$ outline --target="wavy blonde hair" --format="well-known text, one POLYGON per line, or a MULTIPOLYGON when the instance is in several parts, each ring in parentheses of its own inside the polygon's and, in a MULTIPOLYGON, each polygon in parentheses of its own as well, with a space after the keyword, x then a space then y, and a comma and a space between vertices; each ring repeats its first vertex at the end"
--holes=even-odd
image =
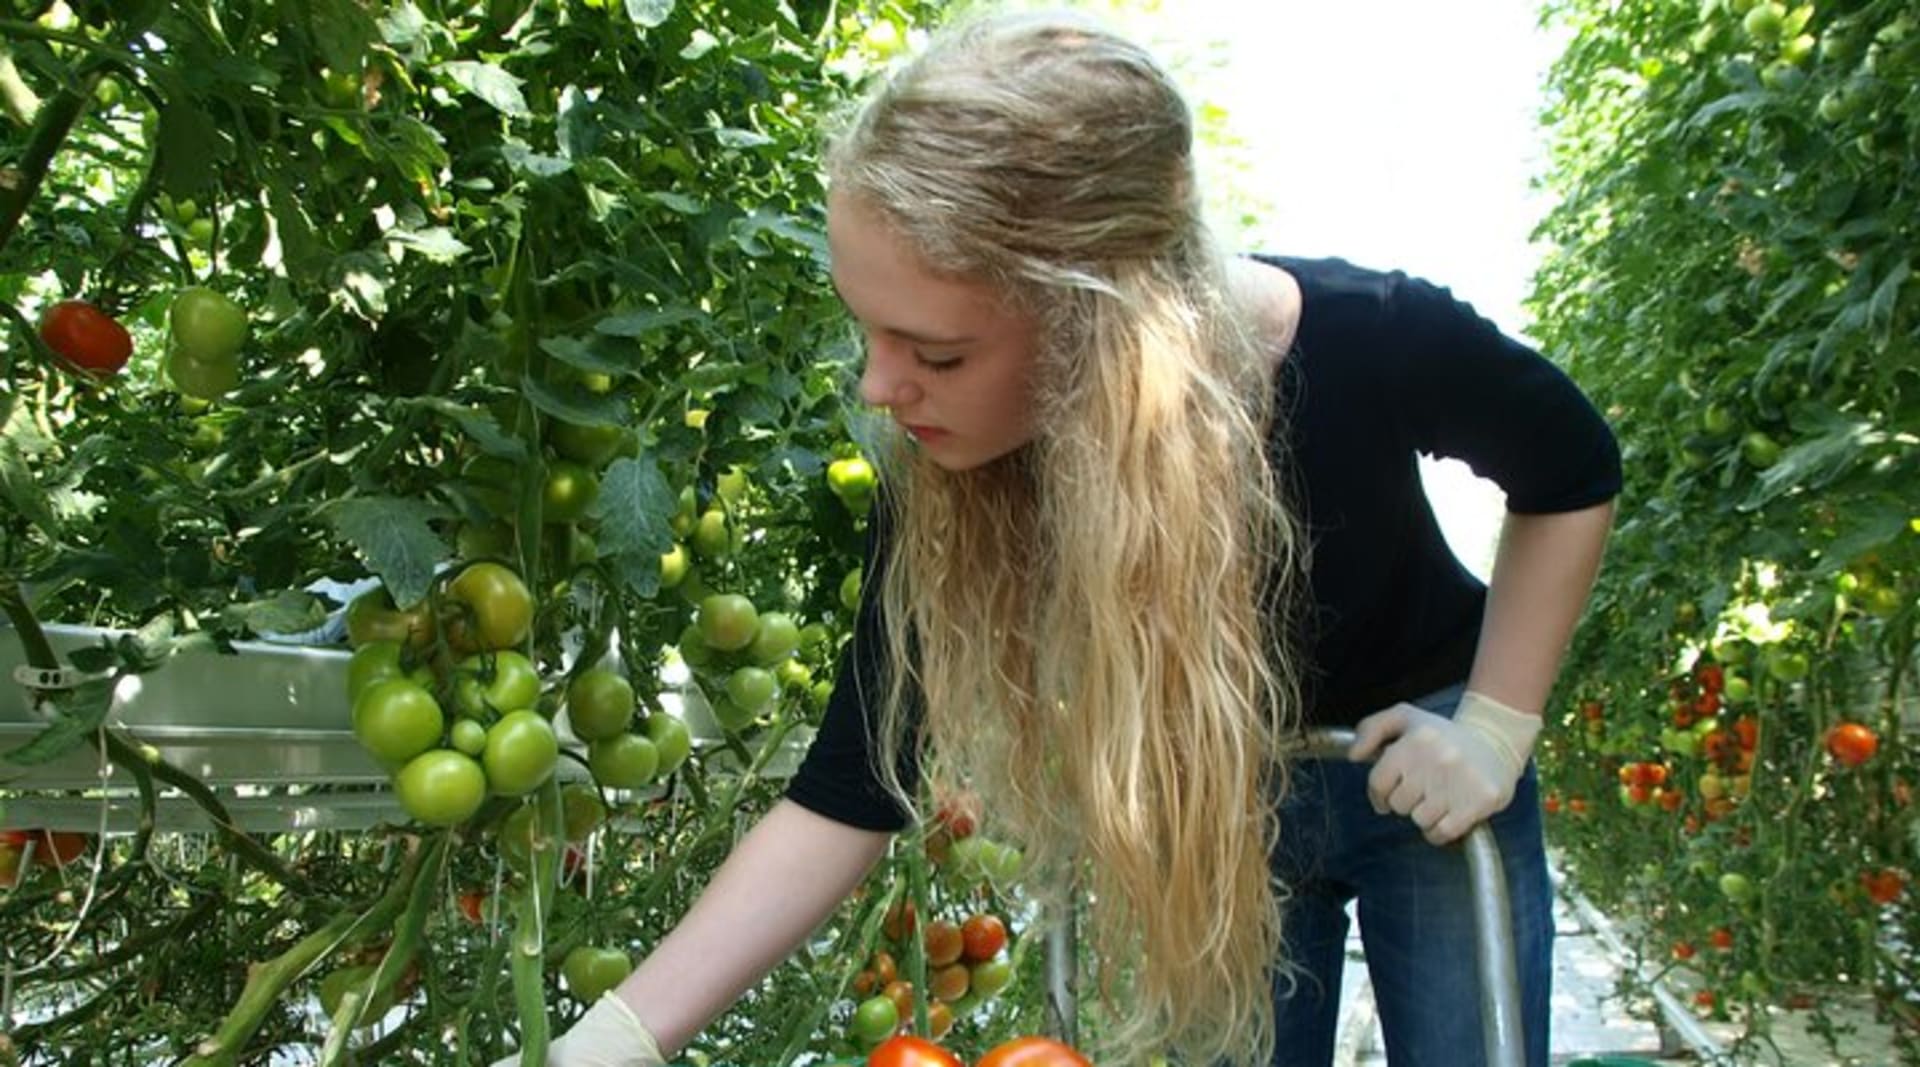
POLYGON ((829 181, 881 214, 937 274, 985 282, 1040 325, 1031 445, 979 469, 949 473, 895 439, 885 463, 893 540, 881 587, 890 663, 877 764, 902 802, 914 804, 895 770, 904 746, 915 746, 936 789, 963 782, 988 798, 991 825, 1025 847, 1032 885, 1083 889, 1103 1011, 1098 1062, 1133 1062, 1163 1051, 1197 1062, 1267 1063, 1273 1042, 1272 979, 1280 962, 1281 916, 1268 862, 1284 778, 1282 744, 1298 717, 1294 664, 1282 638, 1302 550, 1266 452, 1273 393, 1271 358, 1203 220, 1193 173, 1191 112, 1172 81, 1145 51, 1080 15, 1030 14, 979 17, 948 29, 869 97, 827 150, 829 181))

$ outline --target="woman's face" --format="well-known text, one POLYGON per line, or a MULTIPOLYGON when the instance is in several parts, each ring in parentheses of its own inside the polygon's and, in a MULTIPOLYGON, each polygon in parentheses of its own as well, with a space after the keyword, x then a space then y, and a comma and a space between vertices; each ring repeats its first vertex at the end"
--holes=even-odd
POLYGON ((859 386, 862 401, 885 409, 933 462, 953 472, 975 468, 1017 450, 1032 438, 1030 384, 1039 334, 1030 317, 1006 307, 988 285, 936 276, 874 210, 849 194, 832 193, 827 204, 832 279, 846 307, 863 328, 868 353, 859 386))

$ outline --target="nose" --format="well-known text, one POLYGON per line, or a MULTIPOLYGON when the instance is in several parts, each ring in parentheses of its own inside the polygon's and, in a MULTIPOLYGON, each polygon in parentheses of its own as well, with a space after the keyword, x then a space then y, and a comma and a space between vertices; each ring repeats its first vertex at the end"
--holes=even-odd
POLYGON ((898 410, 910 407, 923 398, 923 390, 915 378, 910 347, 902 342, 882 336, 869 335, 867 339, 867 353, 859 384, 859 394, 862 401, 871 406, 898 410))

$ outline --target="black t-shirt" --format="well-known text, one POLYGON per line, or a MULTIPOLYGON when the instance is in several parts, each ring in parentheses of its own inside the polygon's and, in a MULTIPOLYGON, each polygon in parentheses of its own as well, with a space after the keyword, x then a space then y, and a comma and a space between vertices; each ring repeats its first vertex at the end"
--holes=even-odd
MULTIPOLYGON (((1418 454, 1458 458, 1503 489, 1510 513, 1568 513, 1608 501, 1621 490, 1619 447, 1604 420, 1563 372, 1440 288, 1398 272, 1374 272, 1340 260, 1258 256, 1292 274, 1302 289, 1301 315, 1291 351, 1279 366, 1271 459, 1285 471, 1291 502, 1311 539, 1309 601, 1295 645, 1305 653, 1306 718, 1311 725, 1351 725, 1371 712, 1465 679, 1475 650, 1487 590, 1452 554, 1419 482, 1418 454)), ((897 831, 906 820, 872 772, 872 717, 877 710, 884 640, 873 596, 865 598, 818 736, 787 792, 804 807, 858 828, 897 831)), ((886 566, 887 536, 877 523, 869 542, 868 576, 886 566)))

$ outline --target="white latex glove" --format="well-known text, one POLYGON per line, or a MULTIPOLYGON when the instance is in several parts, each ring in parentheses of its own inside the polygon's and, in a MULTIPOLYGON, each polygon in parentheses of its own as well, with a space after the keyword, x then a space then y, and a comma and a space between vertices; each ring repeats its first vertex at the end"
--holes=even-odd
MULTIPOLYGON (((665 1062, 655 1039, 622 999, 610 992, 603 995, 572 1028, 549 1045, 546 1060, 547 1067, 664 1067, 665 1062)), ((494 1063, 491 1067, 521 1067, 521 1057, 516 1053, 494 1063)))
POLYGON ((1541 717, 1521 712, 1470 690, 1464 694, 1452 720, 1404 702, 1367 717, 1356 726, 1356 742, 1347 755, 1357 763, 1378 757, 1368 779, 1368 794, 1376 812, 1408 815, 1432 844, 1443 845, 1463 836, 1479 823, 1507 807, 1541 728, 1541 717))

